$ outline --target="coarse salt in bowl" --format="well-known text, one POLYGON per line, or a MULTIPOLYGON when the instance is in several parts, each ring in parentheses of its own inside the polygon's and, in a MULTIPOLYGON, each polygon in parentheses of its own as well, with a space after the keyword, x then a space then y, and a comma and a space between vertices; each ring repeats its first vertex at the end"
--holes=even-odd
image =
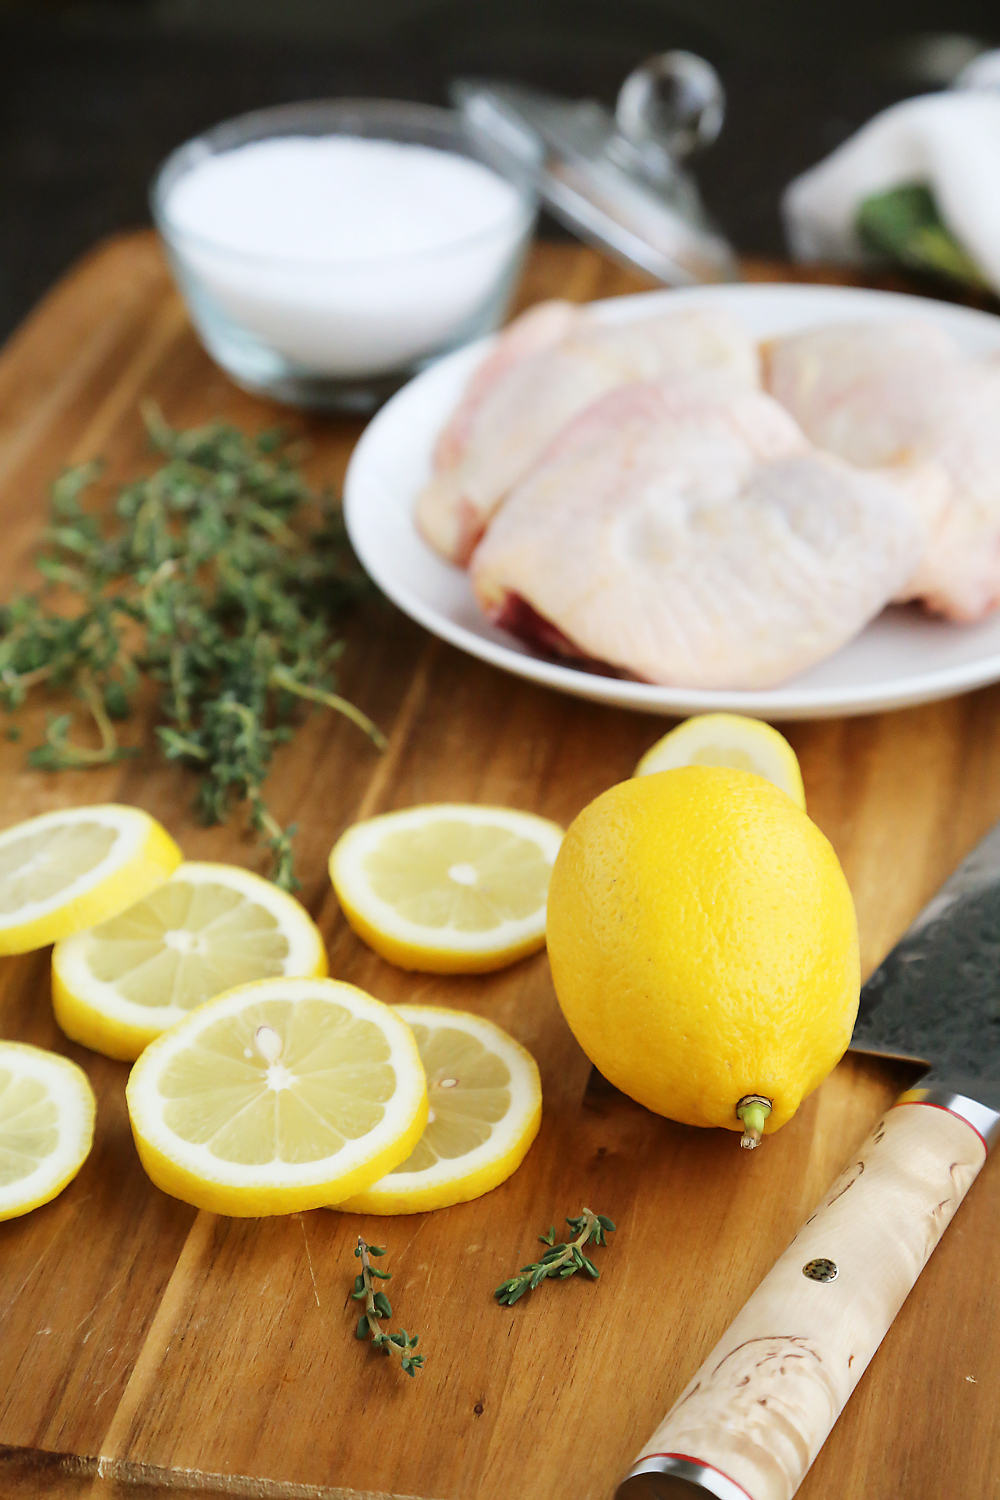
POLYGON ((174 152, 159 172, 152 189, 153 213, 189 310, 206 349, 237 383, 254 392, 305 407, 370 410, 429 360, 498 327, 506 312, 533 228, 536 207, 529 189, 513 184, 482 163, 450 110, 394 102, 345 100, 296 105, 256 112, 222 124, 174 152))

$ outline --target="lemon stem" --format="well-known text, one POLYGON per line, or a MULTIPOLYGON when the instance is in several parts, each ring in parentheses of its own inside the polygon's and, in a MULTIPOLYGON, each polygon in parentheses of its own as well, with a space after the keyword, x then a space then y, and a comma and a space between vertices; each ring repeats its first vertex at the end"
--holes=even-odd
POLYGON ((759 1095, 747 1095, 736 1106, 736 1116, 745 1126, 740 1142, 740 1147, 749 1150, 755 1149, 762 1139, 763 1129, 772 1107, 771 1101, 759 1095))

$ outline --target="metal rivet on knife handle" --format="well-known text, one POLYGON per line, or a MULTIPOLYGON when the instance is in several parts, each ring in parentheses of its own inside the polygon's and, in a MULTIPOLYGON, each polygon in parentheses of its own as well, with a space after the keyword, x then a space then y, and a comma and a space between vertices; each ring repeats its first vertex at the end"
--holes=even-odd
POLYGON ((827 1283, 834 1281, 839 1275, 839 1267, 834 1261, 826 1257, 819 1257, 809 1260, 802 1268, 803 1275, 816 1282, 827 1283))

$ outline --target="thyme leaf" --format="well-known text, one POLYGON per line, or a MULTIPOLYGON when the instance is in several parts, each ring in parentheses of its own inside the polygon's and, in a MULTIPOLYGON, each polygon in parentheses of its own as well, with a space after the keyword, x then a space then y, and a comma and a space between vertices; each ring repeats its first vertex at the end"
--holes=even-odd
POLYGON ((141 753, 141 747, 120 744, 116 724, 129 717, 144 683, 154 683, 159 701, 158 746, 166 759, 180 761, 199 775, 195 809, 205 823, 224 822, 236 804, 245 804, 251 826, 273 856, 272 878, 285 889, 296 889, 292 845, 295 827, 283 828, 269 811, 262 789, 276 748, 291 738, 306 705, 322 705, 346 716, 382 749, 386 740, 366 716, 336 692, 335 664, 344 647, 337 630, 345 612, 367 587, 350 551, 339 510, 327 497, 313 494, 295 465, 286 438, 273 431, 252 439, 223 423, 175 432, 151 404, 143 413, 152 445, 165 460, 155 472, 120 489, 110 519, 85 506, 86 493, 100 472, 95 462, 65 472, 52 489, 50 522, 36 563, 45 583, 40 591, 15 596, 0 611, 0 704, 15 712, 39 689, 75 697, 97 732, 96 746, 79 741, 75 712, 50 715, 44 741, 29 752, 29 765, 48 770, 104 765, 141 753))

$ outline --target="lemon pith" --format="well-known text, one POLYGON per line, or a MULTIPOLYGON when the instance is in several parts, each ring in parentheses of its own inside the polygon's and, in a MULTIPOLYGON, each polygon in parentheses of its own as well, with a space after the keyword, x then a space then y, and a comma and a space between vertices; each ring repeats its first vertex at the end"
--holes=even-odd
POLYGON ((117 914, 162 883, 182 860, 180 849, 158 823, 141 809, 113 804, 57 810, 0 832, 0 954, 15 954, 38 949, 117 914))
POLYGON ((117 1059, 134 1060, 151 1041, 199 1004, 239 984, 282 975, 323 978, 328 970, 321 936, 305 909, 291 896, 249 871, 217 863, 183 862, 157 890, 103 924, 59 942, 53 952, 53 1005, 59 1027, 73 1040, 117 1059))
POLYGON ((398 1005, 393 1008, 413 1029, 427 1077, 430 1113, 423 1135, 408 1159, 366 1190, 337 1205, 342 1211, 391 1215, 426 1211, 472 1200, 500 1185, 517 1169, 537 1135, 541 1119, 541 1089, 537 1066, 529 1053, 500 1028, 481 1017, 444 1008, 419 1005, 398 1005))
POLYGON ((549 899, 548 946, 556 992, 567 1021, 589 1058, 615 1086, 649 1108, 687 1124, 743 1129, 734 1111, 744 1097, 758 1094, 772 1102, 764 1133, 779 1129, 837 1062, 850 1041, 860 990, 857 927, 850 892, 833 850, 823 835, 786 795, 761 778, 735 769, 688 767, 623 783, 595 799, 570 826, 553 873, 549 899))
POLYGON ((26 1044, 0 1041, 0 1221, 23 1215, 56 1197, 76 1175, 90 1151, 93 1139, 95 1111, 94 1094, 83 1071, 69 1060, 26 1044))
POLYGON ((787 793, 800 808, 806 810, 806 801, 801 771, 794 749, 777 729, 763 721, 729 713, 712 713, 689 718, 662 737, 641 757, 634 774, 642 776, 687 765, 711 765, 743 770, 762 776, 787 793))
POLYGON ((351 928, 380 955, 403 968, 443 973, 484 972, 506 965, 544 946, 546 893, 552 864, 563 830, 549 820, 511 809, 455 804, 416 807, 366 820, 346 830, 330 855, 330 878, 351 928))
POLYGON ((412 1032, 389 1008, 351 985, 325 979, 282 978, 242 985, 196 1009, 150 1044, 133 1068, 125 1091, 133 1132, 144 1168, 157 1187, 198 1207, 233 1216, 259 1216, 321 1207, 366 1187, 410 1154, 426 1123, 428 1104, 424 1074, 412 1032))

